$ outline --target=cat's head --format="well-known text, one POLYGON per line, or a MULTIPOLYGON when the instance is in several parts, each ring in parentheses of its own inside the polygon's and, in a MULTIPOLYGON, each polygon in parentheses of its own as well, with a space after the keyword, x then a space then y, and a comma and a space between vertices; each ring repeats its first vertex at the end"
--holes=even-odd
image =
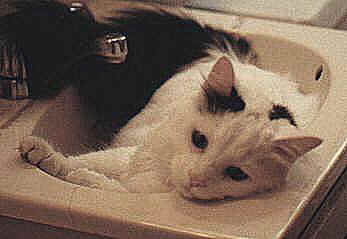
POLYGON ((203 80, 200 89, 196 94, 187 96, 182 95, 180 99, 170 105, 171 109, 161 125, 150 133, 143 148, 147 156, 157 162, 162 174, 166 174, 170 184, 185 197, 203 199, 219 199, 227 197, 242 197, 255 192, 259 192, 275 188, 283 184, 290 167, 297 158, 321 144, 321 139, 305 135, 296 125, 295 119, 286 107, 274 103, 259 89, 250 89, 239 81, 253 81, 248 77, 266 77, 266 73, 254 67, 242 70, 238 69, 246 66, 234 64, 227 57, 221 56, 213 65, 209 73, 203 80))

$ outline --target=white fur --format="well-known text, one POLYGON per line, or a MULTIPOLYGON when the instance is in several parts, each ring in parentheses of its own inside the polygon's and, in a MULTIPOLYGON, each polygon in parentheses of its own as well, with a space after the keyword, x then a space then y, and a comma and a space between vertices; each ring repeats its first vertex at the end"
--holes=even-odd
POLYGON ((268 113, 274 103, 288 106, 295 116, 300 127, 309 121, 314 113, 309 111, 309 117, 304 117, 310 108, 316 109, 314 97, 302 95, 298 90, 296 84, 276 74, 264 71, 252 65, 243 64, 227 56, 233 66, 235 87, 246 103, 246 109, 237 113, 212 114, 204 110, 204 95, 201 87, 212 69, 223 55, 215 51, 212 57, 196 64, 175 75, 158 90, 144 110, 135 117, 120 131, 113 144, 111 149, 67 159, 55 152, 44 141, 30 137, 20 144, 22 153, 28 152, 30 148, 28 144, 35 145, 36 151, 41 151, 39 159, 31 150, 24 158, 49 173, 68 181, 86 186, 123 192, 168 192, 174 188, 186 197, 205 199, 219 199, 228 196, 239 197, 277 187, 283 183, 289 167, 297 157, 317 146, 321 142, 313 137, 301 137, 308 146, 301 146, 297 141, 298 137, 289 135, 285 142, 276 138, 282 127, 290 128, 291 132, 298 131, 285 120, 269 120, 268 113), (251 177, 239 182, 226 176, 224 171, 228 166, 239 167, 251 177), (208 146, 203 151, 192 144, 191 135, 193 130, 200 130, 208 139, 208 146))

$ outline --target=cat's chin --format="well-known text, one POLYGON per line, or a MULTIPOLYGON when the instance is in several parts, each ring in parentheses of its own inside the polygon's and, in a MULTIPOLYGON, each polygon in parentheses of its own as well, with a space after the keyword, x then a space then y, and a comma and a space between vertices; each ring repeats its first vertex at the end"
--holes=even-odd
POLYGON ((223 199, 229 196, 221 195, 217 194, 219 193, 214 192, 212 193, 200 187, 186 187, 182 186, 180 187, 176 187, 176 189, 181 195, 183 197, 187 199, 202 200, 219 200, 223 199))
POLYGON ((221 200, 225 198, 227 196, 221 195, 212 195, 208 193, 202 191, 198 188, 193 188, 191 189, 192 199, 207 200, 221 200))

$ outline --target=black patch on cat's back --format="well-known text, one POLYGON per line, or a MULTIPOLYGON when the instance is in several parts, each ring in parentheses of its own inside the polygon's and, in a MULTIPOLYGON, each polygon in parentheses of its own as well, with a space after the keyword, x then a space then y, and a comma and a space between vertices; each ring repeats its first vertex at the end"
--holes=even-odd
MULTIPOLYGON (((185 67, 200 59, 208 56, 208 48, 214 47, 225 53, 228 49, 226 42, 230 44, 237 54, 246 54, 249 50, 249 46, 245 40, 209 26, 200 24, 195 20, 185 16, 180 16, 161 9, 152 10, 134 9, 128 10, 109 18, 104 22, 99 22, 80 14, 75 14, 69 10, 69 6, 55 0, 15 0, 11 5, 16 11, 12 14, 5 15, 0 17, 0 42, 5 44, 8 49, 14 49, 14 54, 23 55, 27 72, 30 97, 43 97, 52 92, 57 92, 68 84, 73 84, 77 89, 84 103, 91 109, 96 112, 100 122, 111 122, 119 129, 144 108, 156 90, 175 74, 185 67), (129 50, 125 62, 118 64, 112 64, 100 55, 92 54, 98 50, 97 39, 111 32, 119 32, 126 36, 129 50)), ((5 60, 0 58, 0 64, 5 60)))
MULTIPOLYGON (((129 52, 125 63, 117 65, 109 65, 96 58, 90 58, 83 64, 78 65, 82 68, 79 73, 81 95, 90 103, 95 106, 98 112, 114 122, 121 127, 144 108, 156 90, 164 83, 183 68, 197 60, 209 56, 207 50, 215 46, 223 52, 228 51, 224 41, 230 41, 230 45, 236 45, 239 41, 231 35, 208 26, 203 26, 191 18, 176 15, 163 10, 154 10, 133 9, 122 11, 122 16, 108 18, 108 23, 111 28, 116 29, 127 37, 129 52), (83 73, 83 68, 88 70, 83 73)), ((240 51, 247 51, 247 47, 240 51)))
MULTIPOLYGON (((107 25, 94 22, 94 20, 80 14, 71 12, 68 6, 57 1, 49 0, 8 0, 1 4, 7 4, 11 10, 9 14, 0 16, 0 67, 7 63, 20 61, 17 66, 24 66, 28 79, 29 93, 31 98, 40 98, 54 95, 62 89, 67 84, 71 84, 71 77, 64 77, 62 73, 80 58, 96 51, 97 47, 94 40, 105 33, 109 28, 107 25), (4 57, 4 52, 6 52, 7 57, 4 57)), ((10 74, 23 72, 23 69, 18 68, 16 69, 10 69, 10 74)), ((9 68, 16 68, 11 63, 9 68)))

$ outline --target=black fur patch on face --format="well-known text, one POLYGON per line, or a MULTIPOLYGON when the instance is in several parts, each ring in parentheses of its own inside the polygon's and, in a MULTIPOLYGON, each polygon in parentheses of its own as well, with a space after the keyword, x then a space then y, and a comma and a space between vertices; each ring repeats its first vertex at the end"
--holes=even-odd
POLYGON ((203 88, 206 97, 207 105, 207 111, 214 114, 228 112, 237 112, 242 111, 246 107, 246 103, 243 101, 242 97, 238 95, 238 93, 234 87, 233 86, 229 96, 225 96, 221 94, 211 87, 206 87, 208 88, 203 88))
POLYGON ((294 118, 289 110, 285 106, 279 105, 274 105, 272 109, 269 113, 269 119, 272 120, 283 119, 287 119, 291 125, 297 127, 297 125, 294 119, 294 118))

